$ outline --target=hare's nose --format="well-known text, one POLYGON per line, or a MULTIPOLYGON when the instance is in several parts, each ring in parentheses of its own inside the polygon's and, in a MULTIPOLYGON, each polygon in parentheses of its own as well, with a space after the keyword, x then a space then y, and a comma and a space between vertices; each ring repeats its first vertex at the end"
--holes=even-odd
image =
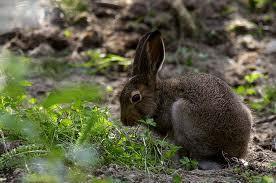
POLYGON ((135 123, 133 120, 126 117, 121 117, 121 121, 124 125, 128 126, 132 126, 136 124, 135 123))
POLYGON ((125 125, 127 125, 127 118, 125 116, 121 116, 121 122, 125 125))

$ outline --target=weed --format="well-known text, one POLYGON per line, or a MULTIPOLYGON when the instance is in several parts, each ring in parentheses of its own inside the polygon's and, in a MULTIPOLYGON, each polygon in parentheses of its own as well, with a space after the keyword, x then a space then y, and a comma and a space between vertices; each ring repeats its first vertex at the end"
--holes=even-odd
POLYGON ((246 169, 237 167, 235 168, 234 168, 233 172, 236 174, 241 175, 241 176, 244 180, 245 182, 256 183, 274 183, 274 181, 273 176, 268 174, 269 175, 263 175, 258 173, 260 172, 256 172, 249 169, 246 169))
POLYGON ((195 160, 193 160, 187 157, 184 157, 180 159, 180 162, 185 169, 188 170, 193 170, 197 168, 198 166, 198 162, 195 160))
POLYGON ((63 33, 64 35, 67 39, 71 39, 73 36, 73 32, 71 30, 67 29, 66 30, 65 29, 63 33))
POLYGON ((256 73, 258 72, 254 73, 252 73, 247 75, 246 74, 244 78, 247 83, 252 84, 259 79, 264 77, 264 75, 260 73, 256 73))
POLYGON ((269 7, 273 2, 272 0, 248 0, 248 4, 251 11, 258 11, 258 12, 267 10, 269 7))
POLYGON ((241 85, 236 88, 235 89, 236 93, 243 96, 256 95, 257 93, 256 89, 255 88, 255 84, 258 79, 259 81, 259 79, 264 77, 264 75, 260 73, 252 73, 244 76, 244 80, 246 81, 245 85, 241 85))
POLYGON ((66 18, 68 18, 75 17, 78 13, 88 11, 88 0, 52 0, 54 4, 56 4, 65 12, 66 18))
POLYGON ((262 97, 258 100, 254 102, 255 101, 249 102, 249 103, 251 107, 252 108, 258 111, 262 111, 263 110, 267 107, 269 107, 269 112, 276 113, 276 103, 275 105, 276 97, 276 87, 274 86, 266 86, 263 90, 261 94, 262 97))
POLYGON ((119 66, 125 68, 131 64, 129 63, 131 63, 129 59, 122 57, 118 55, 112 54, 107 54, 103 53, 99 50, 89 50, 85 53, 90 59, 90 60, 83 64, 78 64, 75 66, 80 66, 82 67, 89 68, 91 74, 94 74, 100 72, 105 72, 109 69, 115 66, 119 66))
MULTIPOLYGON (((17 140, 21 141, 23 145, 11 150, 9 149, 4 153, 0 155, 0 170, 7 168, 22 167, 28 167, 24 182, 39 182, 42 176, 45 182, 63 182, 70 179, 75 180, 79 174, 81 180, 88 180, 87 171, 91 171, 96 167, 111 163, 144 170, 147 172, 153 172, 168 171, 172 162, 172 158, 179 148, 163 139, 159 139, 153 136, 148 127, 141 132, 139 132, 140 125, 135 129, 127 129, 109 120, 110 116, 107 110, 97 106, 97 102, 101 99, 102 89, 95 85, 83 85, 64 88, 51 92, 45 99, 40 102, 25 93, 25 87, 32 84, 24 79, 24 72, 20 73, 14 72, 15 77, 10 74, 5 76, 5 81, 14 81, 12 82, 6 82, 2 89, 0 96, 0 126, 2 142, 17 140), (20 87, 22 92, 14 95, 8 88, 15 84, 20 87)), ((8 71, 11 69, 16 69, 17 63, 7 61, 2 73, 14 73, 8 71)), ((152 119, 146 119, 141 122, 149 127, 156 125, 152 119)), ((15 57, 15 60, 19 61, 21 57, 15 57)), ((104 180, 101 182, 109 182, 104 180)))
POLYGON ((172 182, 175 183, 181 183, 182 181, 182 179, 180 175, 179 174, 175 174, 174 173, 172 182))
POLYGON ((276 113, 276 103, 275 105, 276 97, 276 87, 274 86, 265 86, 258 90, 256 88, 256 83, 259 79, 267 77, 260 73, 250 73, 252 74, 245 75, 244 79, 246 83, 237 87, 234 89, 236 93, 245 97, 253 96, 259 98, 255 100, 252 100, 248 102, 251 108, 257 111, 262 111, 266 108, 269 107, 269 112, 276 113))

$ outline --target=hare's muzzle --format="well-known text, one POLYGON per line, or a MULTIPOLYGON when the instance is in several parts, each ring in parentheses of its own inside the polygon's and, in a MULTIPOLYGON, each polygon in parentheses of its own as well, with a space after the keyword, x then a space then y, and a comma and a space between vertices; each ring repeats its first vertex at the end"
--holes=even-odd
POLYGON ((121 116, 121 122, 126 126, 132 126, 136 125, 136 121, 135 123, 136 120, 132 119, 134 118, 128 117, 130 118, 123 116, 121 116))

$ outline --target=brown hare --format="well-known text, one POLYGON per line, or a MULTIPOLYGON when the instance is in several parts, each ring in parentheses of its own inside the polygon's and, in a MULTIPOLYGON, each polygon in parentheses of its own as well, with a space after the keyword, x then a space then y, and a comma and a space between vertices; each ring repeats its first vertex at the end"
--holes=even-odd
POLYGON ((156 123, 156 131, 162 134, 171 134, 175 143, 183 148, 184 155, 197 159, 199 162, 199 168, 204 169, 214 169, 222 167, 218 157, 231 157, 244 158, 246 154, 250 136, 252 117, 249 109, 242 102, 239 98, 224 81, 212 75, 195 73, 188 73, 179 77, 161 80, 157 75, 162 66, 165 56, 165 51, 164 44, 159 31, 154 31, 145 34, 139 41, 136 51, 133 65, 132 76, 126 84, 120 95, 121 117, 122 123, 126 125, 133 125, 137 124, 139 120, 146 117, 153 118, 156 123))

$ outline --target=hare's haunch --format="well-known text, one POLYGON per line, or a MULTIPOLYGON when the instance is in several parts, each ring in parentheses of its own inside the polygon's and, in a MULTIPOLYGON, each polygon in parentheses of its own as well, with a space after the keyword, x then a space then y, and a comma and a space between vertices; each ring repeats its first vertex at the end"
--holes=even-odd
POLYGON ((250 111, 232 91, 230 87, 225 82, 218 78, 208 74, 188 73, 179 77, 162 80, 158 78, 158 73, 162 66, 165 55, 165 49, 159 30, 145 34, 140 40, 137 47, 133 65, 132 77, 126 84, 120 96, 121 114, 121 121, 126 125, 135 125, 142 118, 146 117, 153 118, 156 123, 156 130, 161 134, 171 133, 176 144, 182 146, 184 154, 201 161, 203 170, 218 167, 214 163, 208 160, 216 160, 222 153, 228 157, 244 158, 247 152, 247 148, 250 136, 252 117, 250 111))

